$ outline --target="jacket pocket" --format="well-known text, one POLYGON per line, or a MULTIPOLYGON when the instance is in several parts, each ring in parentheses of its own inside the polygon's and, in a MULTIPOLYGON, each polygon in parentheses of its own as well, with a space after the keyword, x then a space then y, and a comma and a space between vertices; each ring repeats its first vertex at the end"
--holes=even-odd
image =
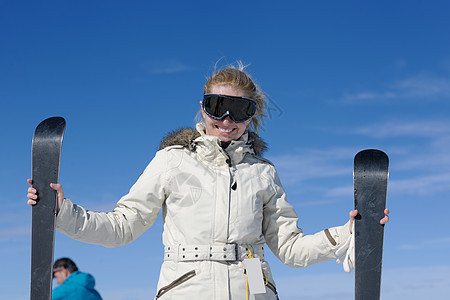
POLYGON ((275 285, 268 281, 266 286, 273 292, 277 300, 279 299, 276 289, 275 285))
POLYGON ((332 236, 329 230, 330 229, 325 229, 324 232, 330 243, 334 246, 338 245, 337 244, 337 243, 333 237, 332 236))
POLYGON ((174 288, 182 284, 197 275, 195 270, 192 270, 179 277, 169 284, 163 287, 158 291, 156 296, 155 299, 157 299, 164 295, 164 294, 168 292, 174 288))

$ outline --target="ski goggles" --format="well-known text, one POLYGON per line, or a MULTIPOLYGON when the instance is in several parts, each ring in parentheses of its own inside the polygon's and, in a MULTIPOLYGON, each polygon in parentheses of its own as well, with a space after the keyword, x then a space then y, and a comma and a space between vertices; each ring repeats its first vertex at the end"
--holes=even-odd
POLYGON ((221 120, 227 116, 229 116, 235 123, 239 123, 244 122, 250 119, 255 115, 256 111, 256 101, 250 98, 229 96, 217 94, 205 94, 203 98, 202 105, 203 111, 210 117, 216 120, 221 120))

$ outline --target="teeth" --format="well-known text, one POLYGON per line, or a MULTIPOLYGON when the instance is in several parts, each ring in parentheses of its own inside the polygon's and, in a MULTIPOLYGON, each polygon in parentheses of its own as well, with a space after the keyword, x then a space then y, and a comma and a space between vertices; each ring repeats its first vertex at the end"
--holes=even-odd
POLYGON ((232 131, 232 129, 227 130, 225 129, 219 128, 220 131, 226 133, 228 133, 232 131))

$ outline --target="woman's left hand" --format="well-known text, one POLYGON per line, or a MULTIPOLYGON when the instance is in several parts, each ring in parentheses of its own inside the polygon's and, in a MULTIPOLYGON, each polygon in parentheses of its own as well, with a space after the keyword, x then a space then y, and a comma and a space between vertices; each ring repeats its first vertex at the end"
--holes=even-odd
MULTIPOLYGON (((389 222, 389 213, 390 213, 389 209, 385 209, 384 212, 385 216, 380 220, 380 224, 384 225, 385 224, 389 222)), ((350 222, 350 227, 351 229, 355 218, 358 214, 358 210, 353 210, 349 212, 350 222)))

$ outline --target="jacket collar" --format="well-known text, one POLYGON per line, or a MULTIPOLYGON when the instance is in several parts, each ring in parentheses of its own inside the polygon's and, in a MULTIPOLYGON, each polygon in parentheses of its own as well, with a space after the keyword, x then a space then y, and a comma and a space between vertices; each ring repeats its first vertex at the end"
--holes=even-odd
POLYGON ((254 151, 251 146, 252 145, 247 144, 248 138, 248 134, 246 131, 237 141, 231 141, 229 145, 224 149, 220 140, 218 137, 206 135, 205 130, 205 123, 198 123, 196 127, 201 136, 194 141, 199 147, 198 151, 202 159, 203 158, 207 161, 213 162, 220 165, 226 162, 227 158, 230 158, 232 162, 236 164, 242 161, 246 153, 254 153, 254 151))
POLYGON ((205 124, 201 122, 196 124, 196 129, 190 128, 184 128, 171 132, 164 137, 160 144, 159 150, 171 146, 180 145, 198 153, 204 159, 211 162, 214 161, 220 164, 229 156, 233 163, 239 163, 244 157, 248 153, 254 154, 260 156, 267 148, 266 143, 254 132, 247 131, 242 135, 240 139, 231 142, 225 150, 222 149, 220 140, 216 137, 206 135, 205 130, 205 124))

